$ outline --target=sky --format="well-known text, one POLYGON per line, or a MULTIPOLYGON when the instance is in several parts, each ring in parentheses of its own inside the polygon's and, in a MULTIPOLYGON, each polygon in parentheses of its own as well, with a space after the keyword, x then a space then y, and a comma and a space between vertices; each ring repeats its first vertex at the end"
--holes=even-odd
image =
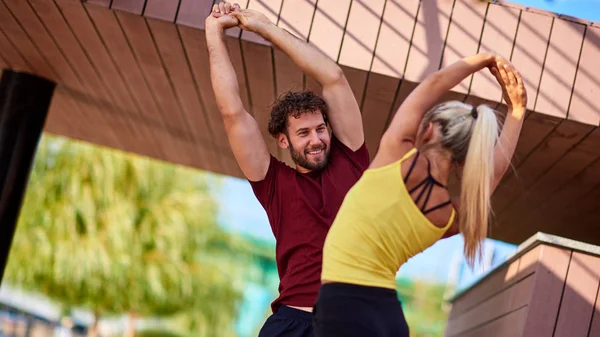
MULTIPOLYGON (((221 207, 220 220, 230 230, 248 235, 271 242, 275 243, 265 212, 254 196, 248 181, 226 177, 219 198, 221 207)), ((453 268, 463 268, 462 259, 462 240, 460 236, 440 241, 424 252, 416 256, 403 266, 400 271, 400 276, 412 278, 426 279, 441 282, 447 282, 449 273, 456 272, 453 268)), ((513 2, 528 6, 566 15, 577 17, 595 22, 600 22, 600 0, 517 0, 513 2)), ((462 280, 463 284, 471 282, 491 268, 500 263, 516 250, 516 246, 490 240, 486 243, 494 249, 494 258, 484 271, 477 271, 461 270, 466 277, 462 280)))
POLYGON ((600 22, 600 0, 512 0, 511 2, 542 9, 560 14, 563 14, 591 21, 592 22, 600 22))

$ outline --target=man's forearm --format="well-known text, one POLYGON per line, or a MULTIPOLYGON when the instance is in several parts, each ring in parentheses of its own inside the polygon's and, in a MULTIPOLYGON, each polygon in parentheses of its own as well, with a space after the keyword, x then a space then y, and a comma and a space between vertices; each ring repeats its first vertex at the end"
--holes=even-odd
POLYGON ((209 53, 210 71, 211 80, 216 99, 219 109, 224 116, 239 113, 245 111, 240 97, 238 84, 236 75, 225 44, 223 30, 219 27, 207 27, 206 31, 207 45, 209 53))
POLYGON ((301 70, 313 78, 323 86, 337 82, 343 76, 343 72, 336 62, 324 54, 315 47, 304 41, 299 39, 287 31, 272 24, 263 27, 258 33, 286 53, 301 70))

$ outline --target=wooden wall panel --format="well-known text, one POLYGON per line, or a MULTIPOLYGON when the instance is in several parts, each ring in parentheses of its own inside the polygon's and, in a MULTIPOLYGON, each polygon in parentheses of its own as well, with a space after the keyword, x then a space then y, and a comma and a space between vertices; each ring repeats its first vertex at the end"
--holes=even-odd
POLYGON ((267 128, 269 117, 268 106, 273 102, 275 90, 273 80, 273 72, 271 48, 268 46, 256 44, 248 41, 242 41, 242 49, 244 57, 245 67, 247 71, 249 91, 252 104, 250 111, 258 123, 271 153, 275 155, 278 153, 278 147, 275 140, 268 132, 267 128))
POLYGON ((553 20, 550 16, 523 11, 521 15, 519 26, 517 33, 511 62, 521 74, 528 96, 527 109, 533 109, 535 104, 542 71, 544 64, 553 20))
POLYGON ((588 337, 588 333, 594 310, 594 306, 600 282, 600 257, 593 256, 578 252, 573 252, 566 279, 566 282, 556 325, 556 329, 553 337, 588 337))
MULTIPOLYGON (((129 43, 114 13, 99 7, 84 4, 84 8, 98 33, 103 44, 113 63, 115 64, 116 70, 127 88, 132 100, 134 101, 140 112, 140 122, 144 123, 148 125, 153 125, 157 128, 162 128, 172 131, 168 128, 165 120, 167 116, 161 115, 155 96, 151 92, 147 81, 142 72, 129 43)), ((169 150, 165 144, 161 142, 156 142, 158 153, 165 153, 169 150)), ((179 136, 177 132, 172 132, 171 136, 179 136)))
POLYGON ((392 109, 388 118, 385 128, 387 128, 393 119, 397 111, 408 95, 417 87, 418 83, 413 82, 403 79, 401 82, 396 94, 393 105, 392 104, 392 109))
POLYGON ((536 279, 535 284, 528 309, 528 315, 523 330, 522 336, 552 336, 554 329, 554 324, 549 324, 549 322, 555 322, 559 310, 562 291, 564 284, 571 257, 571 251, 563 248, 542 245, 539 262, 536 266, 536 279))
POLYGON ((577 121, 588 124, 599 125, 600 121, 600 113, 599 109, 600 103, 600 79, 598 75, 598 69, 600 69, 600 27, 588 26, 586 32, 581 53, 580 61, 573 90, 573 95, 568 115, 568 119, 577 121))
POLYGON ((297 2, 293 1, 283 2, 277 25, 284 29, 303 40, 307 40, 311 29, 312 20, 315 13, 317 0, 306 0, 308 1, 297 2))
MULTIPOLYGON (((542 243, 534 246, 531 250, 519 253, 513 262, 503 265, 501 269, 490 276, 486 276, 462 296, 454 300, 445 335, 446 337, 462 336, 553 336, 554 326, 561 304, 563 289, 571 261, 572 250, 542 243), (511 274, 510 278, 503 282, 502 276, 511 274), (514 317, 515 312, 519 312, 518 319, 514 317)), ((599 272, 595 271, 594 282, 581 282, 582 278, 577 277, 580 283, 593 283, 597 288, 598 284, 599 272)), ((589 326, 589 315, 581 319, 587 318, 587 326, 589 326)), ((596 296, 596 292, 592 292, 591 298, 596 296)), ((580 273, 574 272, 573 279, 580 273)), ((590 265, 588 260, 585 265, 590 265)), ((599 268, 594 265, 595 270, 599 268)))
POLYGON ((235 176, 240 176, 241 172, 233 156, 229 143, 222 118, 219 112, 215 97, 213 91, 211 81, 209 74, 209 57, 206 45, 206 37, 203 31, 182 26, 178 26, 178 30, 181 37, 182 44, 187 56, 194 79, 198 86, 200 99, 207 114, 208 119, 207 123, 214 136, 213 141, 218 152, 222 167, 229 173, 235 176))
POLYGON ((399 80, 395 78, 375 73, 371 73, 369 77, 362 108, 362 114, 365 136, 365 141, 367 145, 371 159, 374 157, 377 151, 381 137, 385 131, 387 122, 394 100, 396 92, 396 88, 399 84, 399 80))
POLYGON ((110 4, 112 0, 86 0, 86 3, 96 5, 105 7, 109 7, 110 4))
POLYGON ((391 0, 386 3, 384 10, 376 48, 361 108, 365 133, 365 139, 371 158, 375 155, 378 148, 380 139, 387 126, 396 98, 397 90, 403 77, 415 24, 415 18, 419 9, 419 1, 414 0, 404 1, 391 0))
POLYGON ((534 284, 535 279, 534 275, 531 275, 502 290, 448 323, 449 325, 446 331, 446 336, 458 336, 467 331, 482 325, 486 325, 491 321, 499 318, 511 312, 527 306, 534 284))
POLYGON ((313 21, 310 37, 310 42, 332 59, 337 61, 340 52, 347 19, 349 15, 351 0, 319 0, 313 21))
MULTIPOLYGON (((490 5, 487 13, 486 20, 479 48, 479 52, 493 52, 507 59, 510 59, 512 52, 514 40, 517 29, 520 11, 515 9, 496 5, 490 5)), ((480 99, 486 99, 495 102, 499 102, 502 96, 500 88, 496 80, 489 71, 484 71, 474 74, 471 86, 469 100, 475 95, 475 100, 480 99)))
POLYGON ((536 208, 530 210, 513 223, 510 223, 511 231, 505 231, 498 238, 504 240, 509 240, 512 242, 523 239, 524 234, 518 228, 530 228, 532 232, 543 230, 547 232, 552 232, 554 228, 563 226, 573 221, 573 219, 577 219, 579 210, 577 206, 582 200, 587 200, 594 188, 600 184, 600 177, 597 173, 600 169, 600 158, 586 168, 563 186, 560 191, 546 198, 543 203, 536 208))
MULTIPOLYGON (((594 244, 599 244, 597 233, 597 218, 593 218, 598 211, 600 204, 600 184, 587 186, 582 187, 577 199, 565 199, 559 212, 555 213, 555 217, 550 217, 546 215, 542 218, 545 222, 545 230, 551 233, 558 233, 563 236, 568 235, 576 235, 577 239, 594 244), (575 228, 568 228, 574 224, 576 224, 575 228)), ((591 169, 597 169, 598 161, 585 170, 586 174, 591 169)))
MULTIPOLYGON (((600 128, 597 128, 571 150, 566 153, 564 157, 546 172, 539 176, 535 184, 521 195, 517 197, 516 201, 503 212, 498 215, 500 223, 511 227, 518 222, 522 215, 527 213, 531 208, 541 204, 550 196, 556 193, 574 177, 590 165, 600 157, 600 128)), ((520 227, 513 227, 514 230, 520 227)))
POLYGON ((358 0, 352 2, 340 53, 339 60, 339 64, 343 66, 344 71, 352 88, 357 101, 360 107, 363 107, 363 102, 367 78, 368 77, 366 71, 370 70, 373 60, 373 52, 376 46, 379 29, 381 25, 381 18, 384 9, 385 1, 378 0, 364 1, 358 0))
MULTIPOLYGON (((316 9, 316 0, 298 2, 284 2, 278 24, 278 26, 286 30, 300 39, 306 41, 309 35, 312 22, 312 18, 316 9)), ((303 73, 294 63, 291 58, 278 48, 274 48, 274 58, 276 74, 275 78, 276 84, 276 90, 278 95, 286 91, 293 90, 302 90, 303 84, 303 73)))
MULTIPOLYGON (((226 36, 225 41, 226 42, 229 56, 234 68, 238 82, 239 89, 242 102, 247 109, 251 108, 251 104, 249 96, 249 91, 247 85, 247 77, 246 70, 244 66, 242 51, 241 41, 237 38, 226 36)), ((204 32, 199 32, 202 34, 204 32)))
POLYGON ((518 336, 518 332, 522 330, 522 328, 525 323, 528 307, 523 307, 506 315, 496 320, 489 322, 485 325, 476 328, 460 335, 460 337, 478 337, 482 336, 489 337, 513 337, 518 336))
POLYGON ((139 15, 144 11, 146 0, 113 0, 112 2, 111 9, 119 10, 127 12, 134 14, 139 15))
POLYGON ((108 91, 114 110, 123 115, 128 121, 133 137, 132 144, 134 152, 160 158, 161 152, 154 135, 145 122, 138 122, 144 118, 132 97, 130 89, 125 83, 117 69, 114 61, 109 54, 105 45, 87 14, 81 2, 69 0, 54 0, 68 25, 80 44, 83 51, 95 68, 104 88, 108 91))
POLYGON ((38 49, 10 14, 8 10, 4 4, 0 4, 0 22, 2 22, 2 26, 0 26, 0 44, 2 51, 7 57, 15 51, 24 62, 16 65, 32 71, 51 80, 56 81, 57 77, 54 71, 46 60, 41 54, 38 49))
MULTIPOLYGON (((54 75, 52 78, 60 81, 71 89, 75 88, 85 90, 91 88, 82 88, 82 83, 80 79, 73 69, 44 26, 37 17, 33 10, 28 3, 15 0, 12 0, 0 5, 0 21, 9 29, 8 33, 13 34, 18 31, 23 30, 21 34, 14 34, 25 40, 17 40, 16 43, 21 44, 26 44, 30 41, 36 51, 34 54, 39 54, 51 68, 54 75)), ((108 146, 119 147, 119 143, 114 133, 103 117, 101 112, 93 107, 88 111, 84 111, 85 107, 79 102, 70 101, 69 105, 73 108, 70 113, 78 113, 88 123, 86 130, 92 125, 101 127, 103 132, 97 132, 93 134, 94 139, 108 146), (91 119, 85 118, 94 118, 98 124, 93 123, 91 119)), ((88 94, 84 90, 84 95, 88 94)))
MULTIPOLYGON (((550 117, 545 115, 533 112, 530 112, 529 117, 524 120, 523 125, 517 146, 514 155, 512 163, 516 169, 520 165, 537 147, 560 123, 562 119, 550 117)), ((508 170, 507 174, 513 174, 512 170, 508 170)))
POLYGON ((446 38, 454 1, 442 0, 433 0, 431 1, 422 1, 419 10, 411 47, 408 59, 408 63, 405 76, 405 79, 414 82, 420 82, 432 73, 438 70, 440 66, 444 43, 446 38))
MULTIPOLYGON (((177 14, 176 23, 178 24, 196 28, 200 29, 204 29, 205 25, 205 21, 208 16, 212 10, 213 0, 181 0, 179 7, 179 11, 177 14)), ((242 7, 241 0, 240 2, 239 2, 242 7)))
MULTIPOLYGON (((0 71, 1 74, 4 69, 11 69, 15 71, 22 71, 31 72, 30 67, 17 50, 0 30, 0 71)), ((72 120, 64 117, 65 110, 63 101, 56 98, 58 96, 54 95, 49 110, 48 117, 43 131, 48 131, 63 135, 68 133, 70 127, 72 127, 72 120)), ((75 129, 76 132, 79 129, 75 129)))
POLYGON ((82 84, 81 88, 70 87, 71 90, 78 91, 84 101, 90 101, 96 103, 92 106, 88 106, 103 114, 100 118, 112 123, 108 125, 113 127, 117 143, 128 147, 130 151, 143 150, 137 146, 138 140, 142 138, 142 133, 119 112, 119 107, 114 105, 114 97, 107 89, 106 83, 101 80, 101 70, 93 63, 68 25, 55 2, 51 2, 40 0, 29 1, 30 8, 34 11, 56 45, 64 56, 66 61, 74 71, 78 80, 82 84), (106 116, 108 112, 112 116, 106 116))
POLYGON ((217 172, 221 169, 213 147, 214 134, 208 127, 206 113, 203 108, 200 101, 196 84, 191 74, 191 70, 189 66, 189 61, 182 46, 177 27, 167 22, 155 20, 148 20, 148 26, 153 37, 166 73, 173 86, 175 98, 179 103, 184 118, 184 122, 189 123, 189 128, 191 132, 190 139, 194 145, 193 151, 189 152, 188 156, 198 156, 204 167, 210 171, 217 172), (211 151, 202 151, 202 145, 204 145, 211 151))
POLYGON ((154 38, 151 34, 145 18, 121 12, 115 12, 118 21, 132 50, 141 70, 149 85, 150 91, 155 98, 160 112, 165 116, 169 116, 164 121, 167 127, 180 134, 182 138, 187 140, 191 139, 190 130, 188 129, 189 123, 185 118, 175 97, 172 81, 165 71, 163 62, 158 54, 154 38))
MULTIPOLYGON (((0 26, 0 58, 2 59, 4 67, 9 67, 13 70, 18 71, 33 71, 31 67, 21 54, 19 50, 11 42, 2 31, 0 26)), ((49 74, 52 71, 48 70, 49 74)))
POLYGON ((498 214, 502 212, 519 196, 534 183, 539 176, 554 165, 558 160, 589 133, 592 129, 592 127, 582 125, 578 123, 567 121, 562 121, 552 133, 527 159, 518 169, 518 177, 514 175, 507 179, 517 179, 516 184, 512 184, 508 182, 499 186, 496 192, 497 198, 495 198, 493 203, 494 211, 498 214))
POLYGON ((385 3, 385 0, 371 0, 367 1, 359 0, 354 0, 352 3, 340 53, 339 64, 356 69, 366 71, 370 70, 373 59, 373 54, 377 40, 385 3))
MULTIPOLYGON (((442 63, 442 68, 446 67, 466 57, 476 54, 479 48, 480 38, 489 3, 475 2, 460 0, 455 2, 452 17, 452 21, 450 25, 443 54, 442 63)), ((469 76, 452 90, 458 93, 467 94, 473 76, 469 76)))
POLYGON ((395 99, 390 116, 388 119, 388 126, 395 113, 398 108, 404 100, 417 85, 429 75, 438 70, 440 66, 443 50, 444 42, 446 38, 451 17, 452 9, 455 0, 434 0, 426 2, 422 1, 419 8, 407 62, 406 72, 395 99))
POLYGON ((177 12, 181 1, 179 0, 146 0, 146 6, 143 15, 147 17, 152 18, 163 20, 171 22, 175 22, 177 12))
POLYGON ((594 309, 590 325, 590 329, 587 337, 591 337, 600 336, 600 284, 597 292, 594 309))
POLYGON ((535 106, 535 110, 548 115, 562 118, 566 117, 572 92, 572 90, 582 45, 585 26, 559 19, 554 19, 545 65, 539 88, 539 94, 535 106))
POLYGON ((506 265, 481 281, 466 293, 453 303, 452 311, 450 314, 450 320, 460 317, 466 312, 474 308, 496 294, 508 288, 534 273, 536 269, 536 264, 541 253, 542 248, 538 246, 527 252, 522 256, 506 265))
MULTIPOLYGON (((349 15, 349 11, 351 0, 319 0, 317 3, 308 40, 313 45, 330 58, 337 61, 339 56, 346 23, 349 15)), ((322 87, 310 77, 305 75, 304 88, 319 93, 322 91, 322 87)))
MULTIPOLYGON (((248 81, 246 70, 244 63, 244 59, 241 42, 239 38, 240 31, 237 27, 238 33, 237 37, 231 37, 234 35, 232 28, 226 32, 226 37, 225 42, 226 42, 230 60, 234 68, 238 82, 240 96, 243 104, 246 109, 251 109, 252 106, 250 98, 250 92, 248 86, 247 87, 248 81)), ((238 167, 236 162, 236 168, 238 167)))
POLYGON ((419 8, 419 0, 388 0, 386 4, 378 39, 371 71, 374 73, 385 75, 392 78, 401 79, 404 75, 408 55, 415 26, 415 21, 419 8))

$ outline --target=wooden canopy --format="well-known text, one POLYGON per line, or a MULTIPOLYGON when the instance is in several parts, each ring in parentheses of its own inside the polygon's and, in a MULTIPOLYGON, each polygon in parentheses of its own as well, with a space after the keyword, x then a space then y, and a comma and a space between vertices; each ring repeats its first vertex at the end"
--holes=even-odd
MULTIPOLYGON (((379 139, 399 105, 412 89, 430 73, 463 57, 481 51, 492 51, 511 59, 524 76, 529 95, 528 114, 514 160, 515 171, 509 172, 494 196, 495 218, 491 236, 508 242, 519 243, 539 230, 596 244, 600 243, 600 157, 600 25, 507 3, 455 0, 241 0, 241 6, 260 10, 281 26, 318 47, 343 67, 362 109, 367 143, 372 155, 376 152, 379 139)), ((59 82, 46 128, 48 132, 235 177, 242 177, 231 151, 210 84, 208 58, 203 26, 212 4, 211 0, 0 0, 0 67, 32 72, 59 82)), ((243 102, 262 127, 272 153, 290 163, 288 152, 280 150, 266 132, 269 105, 279 93, 292 89, 319 89, 317 84, 305 77, 287 56, 253 33, 233 29, 227 32, 229 49, 239 79, 243 102)), ((486 103, 501 111, 507 109, 500 103, 501 93, 491 74, 481 72, 463 82, 445 98, 463 100, 470 103, 486 103)))

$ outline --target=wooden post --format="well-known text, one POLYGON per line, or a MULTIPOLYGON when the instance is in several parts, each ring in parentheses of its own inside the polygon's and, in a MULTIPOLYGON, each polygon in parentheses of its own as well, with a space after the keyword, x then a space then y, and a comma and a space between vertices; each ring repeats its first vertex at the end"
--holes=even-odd
POLYGON ((30 74, 8 70, 4 70, 0 79, 0 284, 2 280, 16 226, 27 184, 32 163, 43 129, 56 83, 30 74))

